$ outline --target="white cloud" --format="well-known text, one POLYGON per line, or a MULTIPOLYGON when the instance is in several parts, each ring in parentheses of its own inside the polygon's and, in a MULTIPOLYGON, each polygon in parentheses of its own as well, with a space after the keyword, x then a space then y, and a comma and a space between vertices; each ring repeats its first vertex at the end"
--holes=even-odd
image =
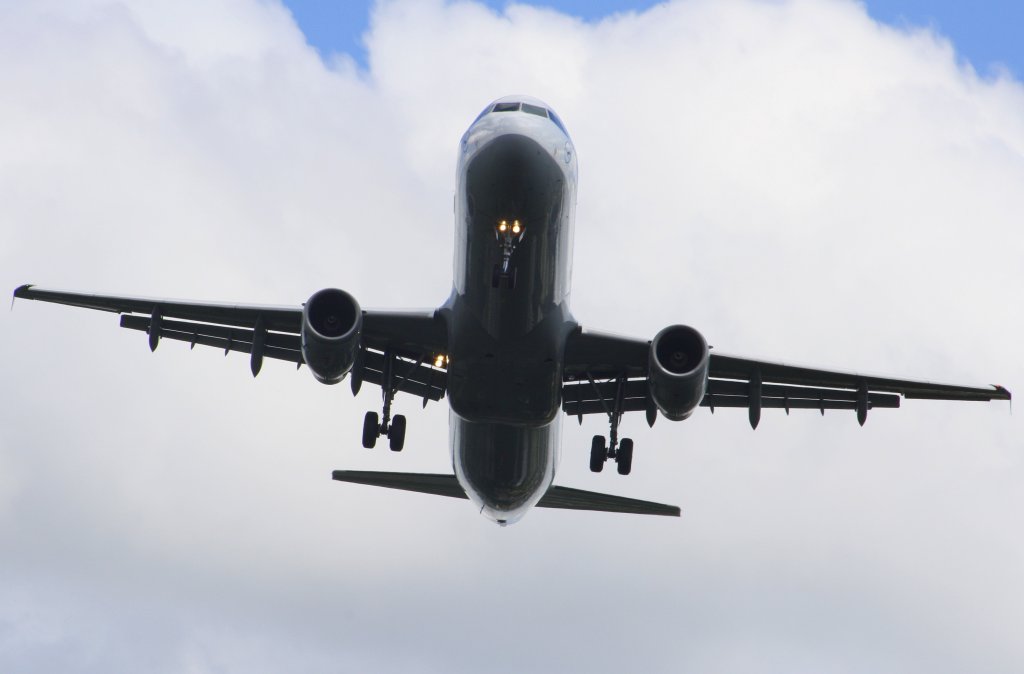
MULTIPOLYGON (((295 304, 322 286, 344 286, 367 306, 433 306, 449 292, 454 161, 457 138, 486 101, 517 90, 547 99, 568 123, 581 161, 573 311, 586 324, 647 337, 669 322, 691 322, 721 351, 965 383, 996 381, 1024 391, 1020 358, 1024 245, 1024 89, 1018 80, 979 78, 939 35, 881 27, 853 2, 676 2, 591 23, 521 5, 499 14, 471 3, 383 2, 375 12, 366 73, 344 59, 325 67, 277 3, 226 0, 202 3, 40 2, 0 8, 0 284, 34 282, 85 290, 295 304)), ((0 663, 5 670, 262 671, 560 669, 672 671, 1020 671, 1024 655, 1013 627, 1022 623, 1021 422, 1000 406, 907 401, 901 411, 876 411, 862 430, 848 415, 768 414, 752 434, 741 411, 698 414, 685 424, 625 422, 638 447, 633 477, 588 474, 584 448, 601 423, 567 424, 559 483, 682 504, 680 522, 543 511, 501 531, 460 502, 334 484, 327 474, 336 467, 442 472, 448 470, 445 409, 398 401, 411 422, 404 454, 358 449, 359 416, 378 401, 372 390, 358 400, 274 362, 253 382, 243 358, 166 343, 152 356, 140 335, 118 330, 113 316, 25 302, 0 318, 0 372, 5 392, 0 421, 0 663)))

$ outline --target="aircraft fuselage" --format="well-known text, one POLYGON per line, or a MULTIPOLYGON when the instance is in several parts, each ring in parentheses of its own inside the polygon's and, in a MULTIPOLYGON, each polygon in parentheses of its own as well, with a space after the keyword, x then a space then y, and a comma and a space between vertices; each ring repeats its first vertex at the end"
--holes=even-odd
POLYGON ((559 453, 563 354, 566 337, 577 325, 568 309, 577 169, 574 147, 561 126, 535 110, 551 110, 545 104, 521 96, 498 100, 497 104, 523 101, 535 111, 514 110, 486 112, 469 127, 460 144, 455 211, 456 238, 453 291, 442 312, 448 322, 449 342, 448 386, 451 452, 456 477, 481 513, 502 524, 514 522, 539 501, 553 481, 559 453))

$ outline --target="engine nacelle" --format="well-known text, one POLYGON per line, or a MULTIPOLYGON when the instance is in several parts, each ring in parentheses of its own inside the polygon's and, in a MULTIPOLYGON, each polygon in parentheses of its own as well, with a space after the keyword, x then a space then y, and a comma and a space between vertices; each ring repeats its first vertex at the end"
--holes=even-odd
POLYGON ((687 419, 699 405, 706 391, 709 367, 709 349, 705 339, 697 330, 685 325, 673 325, 661 330, 652 341, 649 358, 649 386, 652 399, 662 414, 674 422, 687 419))
POLYGON ((357 301, 348 293, 339 289, 328 288, 317 292, 306 302, 303 309, 301 333, 301 349, 306 363, 317 380, 325 384, 336 384, 342 381, 353 365, 359 348, 362 326, 362 311, 357 301))

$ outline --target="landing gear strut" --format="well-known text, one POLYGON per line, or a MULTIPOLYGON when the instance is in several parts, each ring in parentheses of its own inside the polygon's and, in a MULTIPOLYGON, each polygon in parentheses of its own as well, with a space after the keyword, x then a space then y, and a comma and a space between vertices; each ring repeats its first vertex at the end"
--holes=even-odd
POLYGON ((501 219, 495 229, 496 239, 501 249, 502 261, 494 266, 492 274, 492 288, 499 288, 503 281, 508 289, 515 289, 517 277, 517 269, 511 263, 511 258, 517 245, 521 242, 525 235, 525 228, 518 219, 510 221, 501 219))
POLYGON ((618 427, 622 417, 622 403, 624 391, 625 377, 617 377, 616 382, 616 392, 611 407, 601 394, 593 379, 588 372, 587 377, 596 392, 609 419, 610 429, 608 440, 603 436, 595 435, 592 440, 589 466, 592 472, 601 472, 605 463, 609 458, 614 459, 617 465, 617 472, 621 475, 628 475, 631 471, 633 452, 633 440, 629 438, 623 438, 620 443, 618 436, 618 427))
POLYGON ((391 451, 400 452, 404 447, 406 428, 406 419, 404 415, 395 415, 392 420, 391 407, 397 387, 393 370, 395 359, 394 355, 389 351, 384 353, 384 368, 381 385, 383 400, 382 420, 378 423, 378 414, 372 411, 368 411, 364 418, 362 437, 362 443, 365 448, 374 448, 378 437, 388 436, 391 451))

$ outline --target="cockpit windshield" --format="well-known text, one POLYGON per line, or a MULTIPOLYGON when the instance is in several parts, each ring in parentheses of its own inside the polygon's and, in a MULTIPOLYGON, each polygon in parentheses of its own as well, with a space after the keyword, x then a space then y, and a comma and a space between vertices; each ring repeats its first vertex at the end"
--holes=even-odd
POLYGON ((527 103, 523 102, 522 105, 522 111, 528 113, 536 115, 542 117, 548 117, 548 112, 545 108, 527 103))
POLYGON ((515 101, 502 101, 493 104, 484 109, 474 121, 474 124, 488 114, 493 113, 513 112, 520 111, 542 117, 548 118, 568 137, 568 132, 559 117, 551 110, 538 105, 525 102, 515 101))

